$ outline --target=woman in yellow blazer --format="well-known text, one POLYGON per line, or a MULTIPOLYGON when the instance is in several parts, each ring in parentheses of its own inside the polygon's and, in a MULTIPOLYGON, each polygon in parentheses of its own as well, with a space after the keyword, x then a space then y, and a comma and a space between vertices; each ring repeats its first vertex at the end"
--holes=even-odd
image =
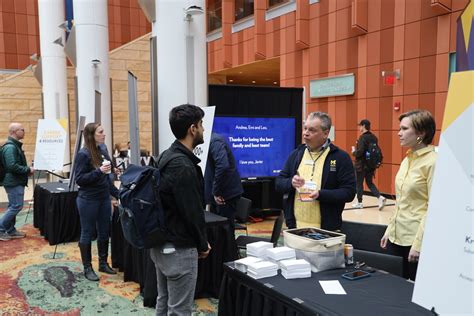
POLYGON ((415 110, 403 114, 399 117, 400 127, 398 134, 401 146, 409 147, 407 155, 402 162, 395 179, 396 201, 395 212, 391 219, 385 233, 380 242, 381 247, 391 254, 403 257, 403 276, 408 279, 415 280, 423 233, 434 169, 437 155, 434 148, 431 144, 436 130, 435 122, 430 112, 423 110, 415 110))

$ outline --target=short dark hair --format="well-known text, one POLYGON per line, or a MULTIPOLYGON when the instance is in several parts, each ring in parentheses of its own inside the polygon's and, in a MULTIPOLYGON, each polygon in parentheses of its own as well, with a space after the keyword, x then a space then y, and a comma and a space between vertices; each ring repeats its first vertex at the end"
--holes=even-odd
POLYGON ((189 127, 194 124, 198 124, 204 116, 204 111, 199 107, 194 105, 188 104, 182 104, 171 109, 169 116, 169 121, 171 129, 174 135, 178 139, 182 139, 186 137, 189 127))
POLYGON ((417 132, 421 133, 425 133, 422 142, 428 145, 432 143, 436 129, 436 124, 434 119, 432 115, 429 111, 425 110, 413 110, 400 115, 399 120, 400 122, 403 118, 407 117, 411 119, 411 123, 413 127, 417 132))
POLYGON ((364 119, 360 121, 359 126, 364 126, 366 130, 370 130, 371 128, 371 122, 369 120, 365 119, 364 119))

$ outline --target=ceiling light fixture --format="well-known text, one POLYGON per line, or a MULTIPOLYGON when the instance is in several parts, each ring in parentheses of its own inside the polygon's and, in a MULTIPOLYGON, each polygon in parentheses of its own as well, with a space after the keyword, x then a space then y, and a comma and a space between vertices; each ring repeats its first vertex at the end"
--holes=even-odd
POLYGON ((184 20, 188 22, 191 22, 192 20, 192 16, 196 15, 200 15, 204 13, 204 11, 201 7, 196 5, 192 5, 185 9, 185 13, 184 20))

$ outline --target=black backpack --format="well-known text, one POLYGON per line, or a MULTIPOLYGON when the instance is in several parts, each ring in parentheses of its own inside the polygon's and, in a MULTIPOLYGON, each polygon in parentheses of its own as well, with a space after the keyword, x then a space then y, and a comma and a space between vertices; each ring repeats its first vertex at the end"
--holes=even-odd
MULTIPOLYGON (((164 210, 161 201, 159 193, 160 179, 160 169, 154 167, 146 166, 129 165, 125 172, 120 176, 121 184, 119 192, 119 209, 120 219, 124 237, 133 247, 140 249, 150 249, 164 244, 167 240, 167 233, 164 210)), ((162 168, 170 161, 181 154, 169 156, 162 168)))
POLYGON ((383 161, 383 156, 380 148, 376 142, 371 142, 373 143, 369 143, 367 150, 365 153, 365 165, 366 169, 370 170, 374 170, 380 167, 383 161))

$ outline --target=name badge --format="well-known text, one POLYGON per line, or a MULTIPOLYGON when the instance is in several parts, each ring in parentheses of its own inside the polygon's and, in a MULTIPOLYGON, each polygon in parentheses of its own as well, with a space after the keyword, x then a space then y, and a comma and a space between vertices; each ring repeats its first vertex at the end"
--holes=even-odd
POLYGON ((311 166, 315 163, 314 162, 313 160, 305 160, 304 163, 305 165, 309 165, 311 166))

